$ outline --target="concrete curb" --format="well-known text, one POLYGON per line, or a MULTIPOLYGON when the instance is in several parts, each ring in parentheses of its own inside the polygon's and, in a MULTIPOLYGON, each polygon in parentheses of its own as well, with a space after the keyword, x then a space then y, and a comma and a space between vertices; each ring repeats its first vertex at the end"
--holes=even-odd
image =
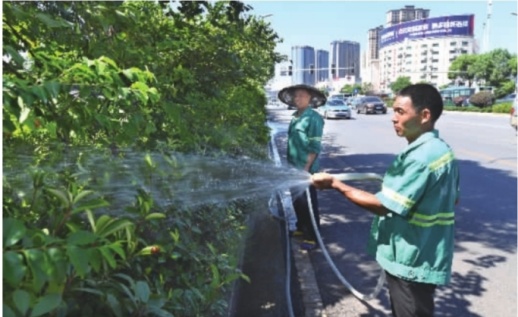
POLYGON ((305 310, 305 317, 326 317, 323 306, 321 296, 312 264, 308 252, 299 249, 299 246, 294 244, 293 238, 290 242, 293 251, 295 263, 297 270, 303 298, 303 302, 305 310))

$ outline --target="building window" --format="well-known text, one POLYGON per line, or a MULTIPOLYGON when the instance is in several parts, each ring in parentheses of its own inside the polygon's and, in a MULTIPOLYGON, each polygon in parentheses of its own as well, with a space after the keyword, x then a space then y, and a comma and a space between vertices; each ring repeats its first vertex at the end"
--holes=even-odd
POLYGON ((427 48, 427 44, 422 44, 421 47, 423 48, 427 48))
POLYGON ((439 45, 439 43, 435 43, 431 46, 434 47, 438 47, 439 45))
POLYGON ((450 42, 450 46, 456 46, 457 42, 450 42))
POLYGON ((470 44, 466 41, 463 41, 462 44, 462 46, 467 46, 470 44))

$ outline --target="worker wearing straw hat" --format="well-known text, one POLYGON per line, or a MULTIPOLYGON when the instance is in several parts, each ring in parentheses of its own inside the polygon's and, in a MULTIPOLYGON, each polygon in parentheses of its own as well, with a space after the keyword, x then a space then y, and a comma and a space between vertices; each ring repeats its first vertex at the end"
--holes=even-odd
MULTIPOLYGON (((288 133, 288 142, 287 157, 288 163, 299 169, 302 169, 312 174, 318 172, 319 168, 319 155, 321 148, 321 140, 323 132, 324 121, 321 117, 313 108, 323 105, 326 101, 325 95, 318 90, 310 86, 304 85, 296 85, 282 89, 278 95, 279 99, 284 103, 293 106, 297 108, 290 123, 288 133)), ((310 216, 308 201, 305 193, 299 193, 292 191, 293 204, 297 217, 297 230, 292 234, 303 236, 303 241, 300 247, 305 250, 311 250, 316 248, 316 237, 310 216)), ((315 222, 319 227, 319 217, 317 193, 315 187, 310 186, 310 194, 315 222)))

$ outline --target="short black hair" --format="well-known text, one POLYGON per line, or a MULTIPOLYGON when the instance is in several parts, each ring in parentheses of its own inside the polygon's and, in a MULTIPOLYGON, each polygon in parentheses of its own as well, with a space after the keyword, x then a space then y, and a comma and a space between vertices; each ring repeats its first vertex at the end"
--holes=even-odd
POLYGON ((443 101, 442 97, 437 89, 433 85, 423 83, 419 83, 407 86, 398 92, 397 96, 408 97, 411 99, 413 107, 417 111, 421 111, 424 109, 429 109, 431 114, 432 122, 436 122, 442 113, 443 109, 443 101))

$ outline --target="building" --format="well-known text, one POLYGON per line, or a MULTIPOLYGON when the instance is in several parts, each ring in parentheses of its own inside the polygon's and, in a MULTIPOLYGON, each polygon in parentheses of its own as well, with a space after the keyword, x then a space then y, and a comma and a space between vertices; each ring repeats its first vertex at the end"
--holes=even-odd
POLYGON ((379 67, 380 77, 380 90, 390 92, 390 83, 401 76, 410 77, 411 83, 426 82, 439 86, 447 84, 452 80, 448 79, 448 72, 451 62, 457 57, 463 54, 472 54, 476 52, 476 42, 474 38, 474 15, 456 15, 431 18, 407 22, 384 28, 380 35, 379 67))
POLYGON ((401 9, 391 10, 387 12, 386 17, 386 26, 388 27, 402 23, 415 20, 424 19, 428 18, 430 10, 428 9, 415 8, 413 5, 407 5, 401 9))
POLYGON ((316 82, 320 82, 327 81, 329 78, 329 53, 328 51, 320 49, 316 51, 316 67, 315 65, 316 72, 316 82))
POLYGON ((380 36, 382 29, 383 31, 383 26, 381 25, 377 27, 372 29, 369 29, 368 34, 368 39, 367 58, 367 62, 371 60, 378 60, 379 58, 379 52, 380 36))
POLYGON ((275 75, 265 86, 265 91, 269 99, 273 100, 277 100, 277 95, 280 90, 291 85, 292 79, 289 73, 289 68, 291 65, 291 63, 286 61, 287 62, 282 62, 275 65, 275 75))
POLYGON ((315 66, 315 51, 313 47, 309 46, 292 46, 292 84, 294 85, 298 84, 315 85, 315 73, 313 74, 310 73, 310 69, 311 65, 315 66))
POLYGON ((353 77, 360 78, 360 45, 358 42, 348 41, 333 41, 331 44, 331 54, 332 58, 331 67, 332 69, 334 64, 334 70, 335 72, 332 76, 332 78, 336 78, 353 77))

